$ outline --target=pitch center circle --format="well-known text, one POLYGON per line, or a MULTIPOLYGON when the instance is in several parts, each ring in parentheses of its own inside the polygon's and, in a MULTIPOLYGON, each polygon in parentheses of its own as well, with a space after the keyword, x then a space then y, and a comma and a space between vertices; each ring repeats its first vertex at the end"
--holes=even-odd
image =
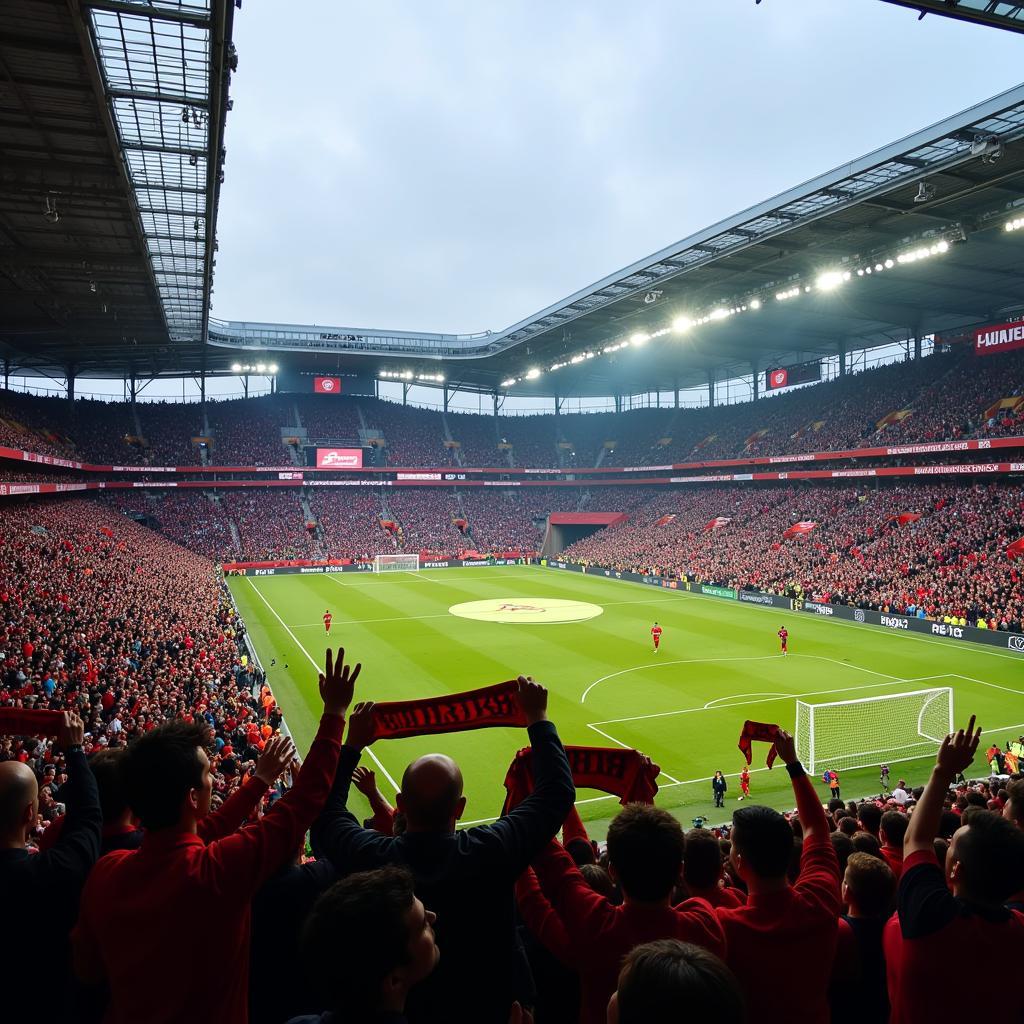
POLYGON ((590 603, 556 598, 514 597, 473 601, 453 605, 448 609, 450 614, 460 617, 490 622, 507 623, 560 623, 584 621, 602 614, 604 610, 602 606, 590 603))

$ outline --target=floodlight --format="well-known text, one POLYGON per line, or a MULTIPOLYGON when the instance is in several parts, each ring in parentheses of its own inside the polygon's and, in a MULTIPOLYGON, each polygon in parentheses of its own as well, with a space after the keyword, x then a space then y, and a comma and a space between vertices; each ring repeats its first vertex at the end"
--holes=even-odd
POLYGON ((232 364, 231 368, 233 373, 240 373, 242 368, 240 364, 236 362, 232 364))
POLYGON ((276 363, 272 363, 268 366, 268 370, 270 374, 276 374, 278 371, 278 366, 276 363))
POLYGON ((816 287, 820 290, 825 291, 829 291, 838 287, 842 284, 844 279, 842 273, 838 271, 828 271, 819 275, 816 281, 816 287))
POLYGON ((261 362, 258 362, 255 368, 256 372, 261 374, 265 372, 266 368, 265 364, 261 362))
POLYGON ((760 309, 762 304, 760 299, 755 298, 750 301, 749 305, 749 309, 756 310, 760 309))
POLYGON ((642 345, 649 340, 649 335, 644 332, 635 332, 630 339, 631 343, 635 345, 642 345))
POLYGON ((504 387, 509 387, 515 384, 516 382, 514 378, 510 378, 502 381, 501 386, 504 387))
POLYGON ((672 329, 677 333, 684 333, 690 329, 693 325, 692 320, 685 316, 679 316, 674 319, 672 323, 672 329))
POLYGON ((894 265, 894 261, 890 258, 885 260, 884 265, 886 269, 891 269, 894 265))
POLYGON ((526 379, 531 380, 538 378, 541 374, 541 369, 534 367, 528 370, 526 374, 526 379))

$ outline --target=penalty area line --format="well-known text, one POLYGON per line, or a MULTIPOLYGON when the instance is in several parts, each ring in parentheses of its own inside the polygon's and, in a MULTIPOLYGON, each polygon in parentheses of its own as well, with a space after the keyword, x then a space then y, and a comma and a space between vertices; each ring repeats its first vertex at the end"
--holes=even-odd
MULTIPOLYGON (((317 672, 321 672, 321 667, 313 658, 273 607, 248 577, 246 578, 253 590, 271 612, 306 657, 317 672)), ((371 748, 367 746, 366 751, 389 783, 393 786, 396 793, 401 789, 398 784, 384 766, 371 748)))

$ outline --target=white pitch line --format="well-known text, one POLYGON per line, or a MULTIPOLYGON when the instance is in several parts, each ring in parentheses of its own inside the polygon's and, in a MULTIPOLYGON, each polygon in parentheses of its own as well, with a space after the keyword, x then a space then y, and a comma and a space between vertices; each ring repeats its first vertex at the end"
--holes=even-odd
POLYGON ((1024 695, 1024 691, 1018 690, 1008 687, 978 679, 972 677, 968 677, 954 672, 950 677, 978 683, 983 685, 1019 695, 1024 695))
MULTIPOLYGON (((738 694, 717 698, 704 704, 704 710, 712 709, 723 702, 736 700, 741 697, 762 697, 774 699, 781 698, 790 698, 797 697, 797 694, 779 692, 763 691, 757 691, 755 692, 738 694)), ((723 707, 729 707, 734 705, 728 704, 722 704, 723 707)))
MULTIPOLYGON (((289 627, 247 576, 246 577, 251 587, 279 622, 317 671, 320 672, 321 666, 314 660, 289 627)), ((398 784, 384 766, 371 748, 367 746, 366 751, 388 781, 394 787, 395 793, 399 792, 400 788, 398 784)))
POLYGON ((731 658, 688 659, 662 662, 651 662, 617 671, 601 677, 590 684, 585 690, 580 699, 580 704, 585 703, 586 697, 593 688, 600 683, 624 674, 655 666, 667 667, 673 665, 739 661, 767 660, 781 657, 778 655, 768 655, 764 656, 755 656, 731 658))

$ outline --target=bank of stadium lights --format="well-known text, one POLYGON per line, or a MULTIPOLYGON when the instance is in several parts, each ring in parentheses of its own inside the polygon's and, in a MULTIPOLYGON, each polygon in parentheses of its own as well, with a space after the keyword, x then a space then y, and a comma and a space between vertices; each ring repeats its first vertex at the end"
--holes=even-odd
MULTIPOLYGON (((677 314, 669 326, 653 331, 637 331, 628 337, 600 348, 577 353, 549 366, 547 372, 554 372, 569 366, 575 366, 594 357, 610 355, 629 347, 641 347, 649 341, 671 333, 682 335, 699 326, 727 319, 739 314, 760 310, 768 297, 764 295, 751 297, 737 305, 717 307, 699 316, 677 314)), ((812 284, 796 284, 775 293, 775 300, 780 302, 794 299, 816 291, 824 293, 833 291, 852 281, 854 277, 864 277, 948 252, 951 243, 944 239, 935 243, 909 250, 898 255, 847 268, 825 270, 819 273, 812 284)), ((534 380, 542 373, 537 367, 522 375, 510 377, 501 382, 501 387, 508 388, 527 380, 534 380)), ((1024 228, 1024 216, 1005 224, 1007 232, 1024 228)))
POLYGON ((445 376, 441 374, 415 373, 412 371, 393 371, 383 370, 378 373, 378 378, 384 380, 409 381, 414 381, 422 383, 445 383, 445 376))
POLYGON ((1024 228, 1024 217, 1018 217, 1005 223, 1004 227, 1006 232, 1013 232, 1022 228, 1024 228))
POLYGON ((231 367, 232 372, 238 374, 247 374, 274 375, 278 373, 279 368, 276 363, 268 363, 258 362, 254 364, 248 364, 234 363, 231 367))

